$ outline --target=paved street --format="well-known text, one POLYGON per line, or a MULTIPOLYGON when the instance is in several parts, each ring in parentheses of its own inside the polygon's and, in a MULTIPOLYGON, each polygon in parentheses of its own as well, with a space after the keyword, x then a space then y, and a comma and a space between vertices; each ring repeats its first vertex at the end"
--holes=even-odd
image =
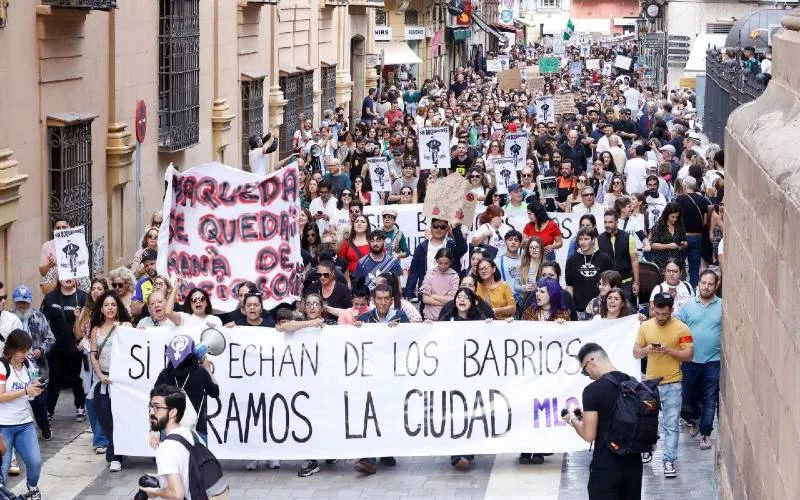
MULTIPOLYGON (((231 498, 281 498, 322 500, 335 498, 424 499, 458 498, 463 499, 482 499, 501 498, 583 500, 587 498, 586 489, 590 451, 548 457, 542 466, 518 465, 516 454, 477 457, 471 472, 461 473, 452 468, 447 457, 426 457, 400 458, 395 468, 380 468, 375 476, 363 477, 353 471, 350 460, 322 466, 320 474, 307 478, 299 478, 296 474, 300 461, 284 462, 280 470, 244 471, 244 462, 225 462, 226 476, 232 487, 231 498)), ((149 459, 130 459, 121 473, 112 474, 108 471, 103 457, 94 455, 90 449, 91 435, 86 430, 89 425, 74 422, 71 398, 65 391, 60 401, 54 426, 55 440, 41 444, 45 462, 41 484, 45 499, 128 500, 135 494, 138 477, 143 473, 155 471, 155 463, 149 459)), ((717 499, 714 481, 714 450, 700 451, 697 444, 686 432, 682 432, 677 466, 679 473, 677 479, 665 480, 661 471, 660 451, 656 453, 651 464, 645 466, 643 499, 717 499)), ((9 485, 21 492, 20 478, 12 478, 9 485)))

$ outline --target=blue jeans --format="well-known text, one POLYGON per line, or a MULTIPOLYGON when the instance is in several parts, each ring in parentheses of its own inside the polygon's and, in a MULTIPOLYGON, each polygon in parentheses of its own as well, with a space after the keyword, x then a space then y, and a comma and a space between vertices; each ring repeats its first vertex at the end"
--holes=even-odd
POLYGON ((24 462, 27 476, 26 481, 28 487, 31 488, 37 486, 40 475, 42 465, 42 461, 35 424, 31 422, 23 424, 0 427, 0 433, 6 445, 7 449, 2 459, 2 467, 0 480, 3 484, 7 484, 8 472, 11 460, 12 450, 16 449, 17 454, 24 462))
POLYGON ((94 399, 86 399, 86 411, 93 434, 93 448, 104 447, 108 448, 109 442, 104 433, 100 424, 95 407, 94 399))
POLYGON ((681 406, 681 383, 673 383, 671 384, 663 384, 658 386, 662 408, 661 423, 664 434, 663 453, 663 462, 675 462, 677 458, 677 451, 679 435, 679 421, 681 406))
POLYGON ((681 366, 683 375, 682 388, 683 401, 689 418, 695 420, 699 418, 699 429, 702 436, 709 436, 713 429, 714 418, 717 408, 719 396, 720 361, 711 361, 706 363, 683 362, 681 366))
POLYGON ((688 268, 688 273, 689 281, 693 288, 696 288, 699 282, 699 273, 701 262, 702 235, 687 235, 688 246, 687 250, 688 268))

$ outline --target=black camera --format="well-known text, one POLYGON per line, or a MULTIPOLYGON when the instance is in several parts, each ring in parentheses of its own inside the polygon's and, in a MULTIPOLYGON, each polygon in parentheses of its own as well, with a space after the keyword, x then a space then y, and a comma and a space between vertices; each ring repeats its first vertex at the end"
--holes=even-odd
MULTIPOLYGON (((580 408, 575 408, 573 411, 574 416, 581 420, 582 417, 582 412, 580 408)), ((567 415, 569 411, 567 408, 563 408, 560 413, 562 418, 567 415)))
MULTIPOLYGON (((155 476, 146 474, 141 476, 140 477, 138 483, 140 487, 149 488, 156 488, 160 486, 158 478, 155 476)), ((142 490, 138 490, 134 497, 134 500, 145 500, 149 498, 148 494, 142 490)))

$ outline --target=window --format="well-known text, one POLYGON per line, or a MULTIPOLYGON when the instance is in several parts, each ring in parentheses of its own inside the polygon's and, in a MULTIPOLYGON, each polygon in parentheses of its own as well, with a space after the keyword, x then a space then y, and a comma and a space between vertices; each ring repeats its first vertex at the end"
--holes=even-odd
POLYGON ((42 4, 56 7, 73 8, 78 8, 109 11, 117 8, 117 0, 42 0, 42 4))
POLYGON ((733 23, 707 23, 706 28, 706 33, 711 34, 728 34, 731 30, 733 26, 733 23))
POLYGON ((561 0, 538 0, 538 5, 540 9, 556 8, 560 8, 561 0))
POLYGON ((384 26, 387 25, 387 14, 385 10, 381 9, 376 9, 375 12, 375 24, 380 26, 384 26))
POLYGON ((321 101, 323 110, 334 110, 336 106, 336 65, 330 65, 321 67, 321 88, 322 92, 321 101))
POLYGON ((300 127, 300 115, 305 119, 313 119, 313 71, 281 75, 278 82, 287 102, 284 108, 284 116, 283 123, 280 128, 280 141, 279 148, 280 156, 284 157, 292 151, 292 139, 294 134, 300 127))
POLYGON ((242 152, 242 169, 249 164, 249 137, 252 135, 262 136, 264 131, 263 120, 263 100, 264 76, 254 77, 250 77, 246 75, 242 75, 240 87, 241 96, 242 152))
POLYGON ((419 25, 418 11, 414 9, 407 9, 404 14, 405 24, 411 26, 415 26, 419 25))
POLYGON ((96 116, 91 114, 67 113, 48 117, 49 159, 48 168, 50 193, 48 213, 50 228, 56 218, 65 218, 73 227, 84 226, 91 260, 92 228, 92 142, 92 122, 96 116))
POLYGON ((160 0, 159 45, 159 150, 167 152, 178 151, 198 144, 199 140, 199 0, 160 0))

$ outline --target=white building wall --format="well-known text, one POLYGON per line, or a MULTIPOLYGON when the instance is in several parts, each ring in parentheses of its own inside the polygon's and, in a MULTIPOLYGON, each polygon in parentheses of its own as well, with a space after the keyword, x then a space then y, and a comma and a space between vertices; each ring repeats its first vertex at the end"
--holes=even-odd
POLYGON ((732 17, 738 19, 765 6, 749 3, 733 2, 729 1, 687 0, 670 0, 666 10, 666 25, 668 33, 674 35, 683 35, 693 37, 697 34, 706 33, 706 24, 711 23, 730 21, 732 17))

